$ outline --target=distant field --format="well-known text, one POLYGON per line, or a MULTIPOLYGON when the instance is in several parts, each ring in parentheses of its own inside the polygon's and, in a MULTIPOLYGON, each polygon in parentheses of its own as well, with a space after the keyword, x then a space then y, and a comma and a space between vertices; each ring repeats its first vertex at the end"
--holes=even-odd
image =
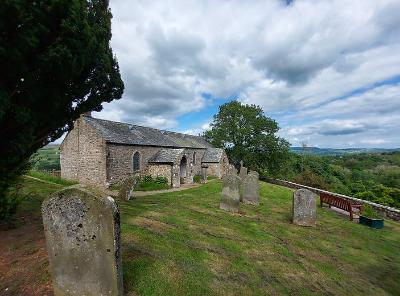
MULTIPOLYGON (((137 198, 130 201, 118 201, 121 213, 122 250, 125 291, 127 295, 397 295, 400 290, 400 223, 387 220, 384 230, 374 230, 350 221, 327 209, 318 209, 317 228, 305 228, 293 225, 290 221, 291 213, 291 191, 283 187, 262 183, 261 190, 261 205, 257 207, 243 205, 241 214, 235 215, 219 210, 221 185, 219 181, 211 181, 207 184, 188 190, 137 198)), ((27 196, 20 209, 19 216, 30 217, 28 223, 15 230, 0 231, 0 251, 3 257, 13 261, 11 268, 0 269, 0 289, 12 287, 11 295, 21 295, 25 291, 37 291, 38 295, 52 295, 40 219, 40 202, 51 192, 64 186, 24 179, 22 193, 27 196)))
POLYGON ((381 153, 400 152, 400 148, 387 149, 381 148, 348 148, 342 149, 328 148, 308 147, 304 149, 303 147, 290 147, 290 151, 299 154, 307 153, 313 155, 328 156, 337 156, 349 154, 368 153, 381 153))
POLYGON ((51 145, 38 150, 36 154, 32 156, 33 164, 33 169, 36 170, 45 170, 50 171, 54 169, 55 170, 60 170, 60 155, 59 146, 57 145, 51 145))

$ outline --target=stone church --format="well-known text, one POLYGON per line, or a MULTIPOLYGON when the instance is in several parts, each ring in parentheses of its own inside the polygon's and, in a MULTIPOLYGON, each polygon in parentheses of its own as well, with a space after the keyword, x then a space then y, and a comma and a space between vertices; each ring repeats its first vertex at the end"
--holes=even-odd
POLYGON ((129 124, 93 118, 89 113, 81 116, 74 124, 74 128, 67 134, 60 147, 61 177, 67 179, 75 180, 81 183, 104 187, 116 184, 132 174, 137 174, 166 177, 171 186, 178 187, 182 184, 193 183, 193 177, 205 169, 208 175, 221 178, 229 164, 227 156, 223 149, 215 148, 201 137, 129 124))

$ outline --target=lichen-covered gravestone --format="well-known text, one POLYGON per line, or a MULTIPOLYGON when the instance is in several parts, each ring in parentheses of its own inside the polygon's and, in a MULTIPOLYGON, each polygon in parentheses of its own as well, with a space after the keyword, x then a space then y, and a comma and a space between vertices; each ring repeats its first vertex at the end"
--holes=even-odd
POLYGON ((242 182, 242 188, 243 202, 249 204, 258 205, 259 203, 259 196, 260 198, 259 189, 259 176, 257 172, 251 171, 250 172, 247 176, 246 176, 242 182))
POLYGON ((223 183, 221 198, 220 209, 236 213, 239 211, 240 201, 239 186, 240 188, 240 178, 235 174, 230 171, 224 176, 222 181, 223 183))
POLYGON ((125 180, 121 182, 119 191, 118 193, 118 197, 121 199, 129 200, 132 198, 135 187, 138 185, 139 181, 139 177, 137 176, 132 176, 125 179, 125 180))
POLYGON ((316 195, 312 192, 306 189, 298 189, 293 194, 293 223, 298 225, 305 226, 316 226, 316 195))
POLYGON ((42 207, 43 221, 53 286, 55 295, 97 295, 123 295, 122 274, 120 243, 120 229, 119 212, 115 201, 110 197, 99 195, 78 187, 71 187, 55 193, 43 202, 42 207))

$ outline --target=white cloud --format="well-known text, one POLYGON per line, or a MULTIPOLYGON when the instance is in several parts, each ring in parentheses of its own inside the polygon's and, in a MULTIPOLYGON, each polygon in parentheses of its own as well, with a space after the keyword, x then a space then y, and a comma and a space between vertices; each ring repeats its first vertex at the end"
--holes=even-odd
MULTIPOLYGON (((400 141, 392 129, 399 126, 392 119, 399 115, 395 110, 399 109, 398 86, 384 86, 373 89, 365 95, 354 96, 345 100, 335 100, 360 88, 367 87, 400 74, 400 19, 398 15, 400 4, 399 0, 328 1, 298 0, 287 6, 285 1, 278 0, 270 1, 201 1, 189 0, 137 1, 113 0, 110 4, 114 15, 112 26, 112 47, 118 58, 126 89, 122 100, 106 104, 99 117, 164 128, 188 129, 180 125, 179 116, 207 108, 209 102, 201 95, 206 92, 214 97, 238 96, 242 102, 260 104, 267 113, 281 114, 292 113, 281 117, 280 123, 284 128, 281 133, 294 142, 306 137, 322 146, 340 142, 342 146, 348 143, 363 144, 362 137, 381 132, 387 141, 381 145, 389 143, 400 146, 400 141), (379 118, 379 122, 371 122, 372 117, 379 118)), ((199 123, 199 128, 192 128, 191 133, 206 130, 199 123)))
POLYGON ((388 142, 384 139, 365 139, 361 140, 361 142, 369 145, 378 145, 387 143, 388 142))

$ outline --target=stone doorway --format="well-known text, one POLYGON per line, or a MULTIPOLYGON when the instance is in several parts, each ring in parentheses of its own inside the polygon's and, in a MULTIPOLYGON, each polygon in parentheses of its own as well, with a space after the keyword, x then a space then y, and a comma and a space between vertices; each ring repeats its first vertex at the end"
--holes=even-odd
POLYGON ((183 156, 180 163, 180 184, 185 184, 187 179, 187 160, 186 156, 183 156))

